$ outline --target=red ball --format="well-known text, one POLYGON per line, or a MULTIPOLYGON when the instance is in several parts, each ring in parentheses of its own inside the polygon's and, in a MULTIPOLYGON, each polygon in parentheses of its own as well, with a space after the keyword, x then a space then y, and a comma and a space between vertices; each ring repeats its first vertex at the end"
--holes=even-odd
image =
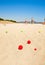
POLYGON ((20 44, 18 47, 18 50, 22 50, 23 48, 22 44, 21 46, 20 44))
POLYGON ((28 39, 27 44, 31 44, 31 41, 29 40, 28 39))
POLYGON ((34 48, 35 52, 37 49, 38 48, 34 48))

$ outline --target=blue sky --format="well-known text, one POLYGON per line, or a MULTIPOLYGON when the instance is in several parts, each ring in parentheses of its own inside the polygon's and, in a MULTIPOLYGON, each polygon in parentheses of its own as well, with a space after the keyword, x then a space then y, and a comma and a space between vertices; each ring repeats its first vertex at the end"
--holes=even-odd
POLYGON ((37 21, 41 21, 42 22, 45 17, 45 0, 0 0, 0 17, 4 18, 5 19, 12 19, 18 21, 22 21, 26 19, 26 20, 30 20, 32 16, 33 18, 34 16, 34 20, 37 21))

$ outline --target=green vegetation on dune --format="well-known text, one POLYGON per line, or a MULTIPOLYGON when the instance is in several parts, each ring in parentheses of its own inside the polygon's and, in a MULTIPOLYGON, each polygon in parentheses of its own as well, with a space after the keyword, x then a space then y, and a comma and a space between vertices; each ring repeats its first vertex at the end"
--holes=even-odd
POLYGON ((0 18, 0 21, 4 21, 4 19, 2 18, 0 18))
POLYGON ((14 22, 15 23, 17 21, 13 20, 4 20, 7 21, 14 22))
POLYGON ((2 18, 0 18, 0 21, 7 21, 16 23, 16 21, 15 20, 11 20, 7 19, 6 20, 2 18))

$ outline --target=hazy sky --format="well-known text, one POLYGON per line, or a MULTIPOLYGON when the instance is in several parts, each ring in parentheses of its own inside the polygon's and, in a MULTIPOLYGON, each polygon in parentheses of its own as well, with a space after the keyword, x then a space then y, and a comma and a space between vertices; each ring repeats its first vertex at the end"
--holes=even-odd
POLYGON ((0 17, 4 18, 5 19, 13 19, 17 21, 21 21, 26 19, 29 20, 32 18, 30 17, 35 17, 33 18, 37 21, 43 21, 43 20, 45 16, 45 0, 0 0, 0 17))

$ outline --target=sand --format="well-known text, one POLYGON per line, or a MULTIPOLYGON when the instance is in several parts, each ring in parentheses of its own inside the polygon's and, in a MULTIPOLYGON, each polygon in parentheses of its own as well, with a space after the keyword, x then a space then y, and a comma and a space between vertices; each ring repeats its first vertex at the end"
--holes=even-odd
POLYGON ((13 24, 7 24, 3 25, 5 24, 0 24, 0 65, 45 65, 45 25, 39 24, 29 24, 19 23, 15 23, 13 24), (18 49, 19 45, 22 45, 23 47, 19 49, 19 47, 18 49), (29 43, 29 44, 26 42, 28 41, 32 41, 30 42, 29 43))
POLYGON ((13 24, 15 22, 7 21, 0 21, 0 24, 13 24))

